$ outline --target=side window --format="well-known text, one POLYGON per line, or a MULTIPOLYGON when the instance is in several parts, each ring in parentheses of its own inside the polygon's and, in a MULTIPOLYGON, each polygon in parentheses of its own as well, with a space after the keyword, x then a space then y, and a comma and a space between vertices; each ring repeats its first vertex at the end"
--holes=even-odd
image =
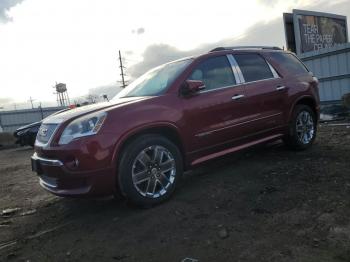
POLYGON ((216 57, 212 57, 202 62, 195 68, 191 74, 188 79, 191 80, 199 80, 203 81, 206 87, 206 90, 210 90, 222 87, 235 85, 236 83, 232 70, 231 65, 230 65, 226 56, 220 56, 216 57))
POLYGON ((272 53, 271 52, 271 57, 275 59, 285 70, 291 73, 297 74, 308 73, 308 69, 302 64, 296 56, 290 53, 276 52, 272 53))
POLYGON ((263 57, 257 54, 237 54, 233 56, 236 60, 244 77, 245 81, 245 82, 249 82, 254 81, 266 79, 273 78, 273 75, 267 63, 263 57))

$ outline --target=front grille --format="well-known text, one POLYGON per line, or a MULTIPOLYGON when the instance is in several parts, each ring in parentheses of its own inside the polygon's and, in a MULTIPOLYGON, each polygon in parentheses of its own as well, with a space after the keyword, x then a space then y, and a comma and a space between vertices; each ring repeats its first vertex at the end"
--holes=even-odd
POLYGON ((41 143, 45 144, 49 141, 56 129, 58 125, 59 124, 42 124, 39 129, 37 136, 37 140, 41 143))

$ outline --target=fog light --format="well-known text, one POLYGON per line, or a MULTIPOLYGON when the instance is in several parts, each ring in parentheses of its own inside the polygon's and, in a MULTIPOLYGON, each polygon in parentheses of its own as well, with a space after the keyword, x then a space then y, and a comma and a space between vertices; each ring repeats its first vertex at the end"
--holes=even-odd
POLYGON ((79 164, 79 160, 77 158, 73 157, 68 157, 70 158, 67 158, 65 165, 70 169, 74 169, 78 168, 79 164))

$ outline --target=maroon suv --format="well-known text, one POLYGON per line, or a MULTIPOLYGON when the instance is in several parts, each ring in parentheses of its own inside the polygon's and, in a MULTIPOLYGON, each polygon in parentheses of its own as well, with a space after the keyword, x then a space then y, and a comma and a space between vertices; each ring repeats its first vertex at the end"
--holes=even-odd
POLYGON ((33 170, 38 173, 41 186, 54 194, 61 196, 107 195, 119 192, 132 202, 139 205, 150 206, 167 199, 173 192, 184 170, 202 162, 261 143, 281 139, 292 149, 304 149, 310 146, 315 140, 319 109, 318 81, 299 60, 294 54, 274 47, 217 48, 203 55, 183 59, 162 65, 149 71, 132 83, 109 102, 82 107, 51 116, 44 120, 38 133, 32 163, 33 170))

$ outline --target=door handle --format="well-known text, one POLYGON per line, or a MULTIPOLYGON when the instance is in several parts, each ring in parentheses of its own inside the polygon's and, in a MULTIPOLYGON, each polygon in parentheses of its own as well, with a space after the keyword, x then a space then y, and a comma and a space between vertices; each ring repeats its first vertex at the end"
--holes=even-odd
POLYGON ((232 100, 236 100, 240 99, 244 97, 244 95, 237 95, 239 94, 235 95, 232 97, 232 100))
POLYGON ((277 86, 276 89, 278 91, 283 90, 287 87, 285 86, 277 86))

